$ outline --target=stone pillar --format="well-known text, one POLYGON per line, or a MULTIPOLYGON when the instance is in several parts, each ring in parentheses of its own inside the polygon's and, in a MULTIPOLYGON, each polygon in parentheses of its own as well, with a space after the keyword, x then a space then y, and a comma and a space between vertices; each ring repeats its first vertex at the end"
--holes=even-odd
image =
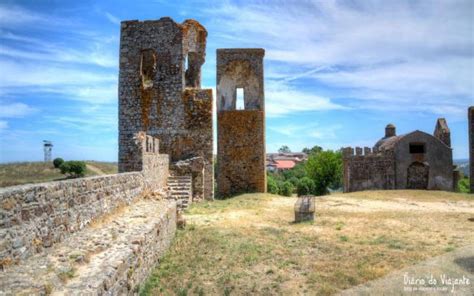
POLYGON ((469 142, 469 154, 470 174, 470 193, 474 193, 474 106, 470 106, 468 110, 468 114, 469 142))
POLYGON ((264 49, 217 49, 217 98, 218 160, 217 188, 219 196, 229 196, 241 193, 254 192, 266 192, 265 141, 265 121, 263 75, 263 65, 264 49), (243 89, 244 110, 237 110, 237 89, 243 89))

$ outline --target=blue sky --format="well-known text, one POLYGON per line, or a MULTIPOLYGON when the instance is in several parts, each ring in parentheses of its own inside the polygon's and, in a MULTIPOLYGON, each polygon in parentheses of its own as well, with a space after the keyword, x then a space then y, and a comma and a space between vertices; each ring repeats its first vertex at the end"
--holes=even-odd
POLYGON ((194 17, 208 29, 207 57, 203 70, 203 87, 215 88, 215 48, 265 47, 265 81, 267 120, 267 151, 275 151, 282 145, 288 145, 294 152, 317 144, 328 149, 359 145, 371 146, 382 136, 386 123, 395 123, 398 135, 417 129, 432 133, 437 117, 445 117, 451 129, 454 158, 468 158, 467 107, 474 104, 474 1, 270 1, 194 1, 5 1, 0 1, 0 162, 42 160, 42 139, 54 141, 53 157, 60 156, 67 159, 117 160, 117 92, 119 29, 120 20, 140 19, 157 19, 168 15, 178 22, 194 17))

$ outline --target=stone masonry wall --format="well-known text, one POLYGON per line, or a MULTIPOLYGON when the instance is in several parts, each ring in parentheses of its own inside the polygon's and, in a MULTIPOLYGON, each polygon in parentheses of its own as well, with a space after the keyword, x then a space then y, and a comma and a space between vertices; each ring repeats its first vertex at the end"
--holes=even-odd
POLYGON ((263 65, 264 49, 217 49, 217 102, 218 156, 218 195, 227 196, 247 192, 266 192, 265 141, 265 119, 263 65), (243 88, 244 110, 236 110, 236 94, 238 88, 243 88))
POLYGON ((201 67, 205 60, 205 50, 207 33, 204 27, 194 20, 187 20, 182 24, 175 23, 172 19, 166 17, 156 21, 123 21, 121 27, 119 87, 119 172, 135 171, 140 162, 135 155, 134 134, 140 131, 159 138, 160 151, 169 155, 172 163, 194 157, 202 157, 206 162, 204 175, 205 179, 204 199, 213 199, 212 142, 213 133, 212 120, 212 90, 201 90, 201 67))
POLYGON ((264 115, 263 111, 248 110, 239 110, 235 111, 223 111, 218 113, 218 137, 219 141, 218 150, 218 169, 219 173, 217 178, 218 190, 219 195, 224 196, 228 196, 248 192, 266 192, 265 150, 264 135, 264 115))
POLYGON ((136 143, 145 150, 136 150, 143 160, 143 171, 75 179, 37 184, 33 184, 8 187, 0 189, 0 240, 0 264, 27 258, 32 254, 63 240, 66 236, 83 228, 94 219, 110 212, 122 204, 129 204, 137 197, 145 191, 152 190, 163 190, 168 176, 168 156, 152 152, 153 143, 157 143, 155 139, 138 134, 135 139, 141 139, 136 143), (142 145, 148 139, 148 148, 142 145))
POLYGON ((468 130, 469 136, 468 134, 469 140, 469 154, 470 176, 470 193, 474 193, 474 106, 470 106, 468 110, 468 130))
POLYGON ((389 189, 395 189, 395 163, 393 154, 389 151, 380 152, 367 147, 355 147, 355 155, 353 148, 348 147, 343 149, 344 187, 344 192, 350 192, 366 190, 389 189))

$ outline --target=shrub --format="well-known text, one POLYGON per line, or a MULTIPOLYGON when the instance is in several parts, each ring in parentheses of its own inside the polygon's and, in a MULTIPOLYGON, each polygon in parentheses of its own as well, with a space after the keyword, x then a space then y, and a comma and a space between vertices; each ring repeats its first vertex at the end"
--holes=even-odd
POLYGON ((303 177, 300 181, 297 186, 297 192, 298 196, 307 195, 312 194, 315 186, 314 181, 307 177, 303 177))
POLYGON ((67 174, 71 177, 75 178, 84 176, 86 171, 86 163, 82 161, 66 161, 61 164, 59 168, 60 168, 62 174, 67 174))
POLYGON ((284 181, 286 182, 283 182, 280 188, 280 195, 291 197, 293 193, 294 188, 293 184, 289 181, 284 181))
POLYGON ((306 171, 309 177, 313 180, 315 185, 314 190, 311 192, 316 195, 323 195, 329 193, 328 188, 336 189, 340 187, 342 183, 342 156, 340 152, 334 152, 330 150, 326 151, 323 151, 316 154, 311 154, 306 164, 306 171))
POLYGON ((53 160, 53 164, 55 168, 59 168, 64 161, 62 158, 56 158, 53 160))
POLYGON ((459 185, 458 186, 457 190, 462 193, 469 193, 470 191, 470 182, 468 178, 466 177, 460 179, 457 185, 459 185))
POLYGON ((279 193, 279 189, 277 181, 270 175, 268 175, 267 184, 267 189, 268 193, 277 194, 279 193))
POLYGON ((288 181, 292 183, 293 187, 296 188, 299 182, 299 179, 296 177, 291 177, 288 181))

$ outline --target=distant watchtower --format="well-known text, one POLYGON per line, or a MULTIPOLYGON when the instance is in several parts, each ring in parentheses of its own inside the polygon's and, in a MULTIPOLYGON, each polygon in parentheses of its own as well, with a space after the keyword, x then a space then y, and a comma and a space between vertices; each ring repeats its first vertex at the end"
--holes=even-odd
POLYGON ((44 158, 44 162, 50 162, 52 158, 52 149, 53 145, 51 141, 45 140, 43 140, 44 158))

